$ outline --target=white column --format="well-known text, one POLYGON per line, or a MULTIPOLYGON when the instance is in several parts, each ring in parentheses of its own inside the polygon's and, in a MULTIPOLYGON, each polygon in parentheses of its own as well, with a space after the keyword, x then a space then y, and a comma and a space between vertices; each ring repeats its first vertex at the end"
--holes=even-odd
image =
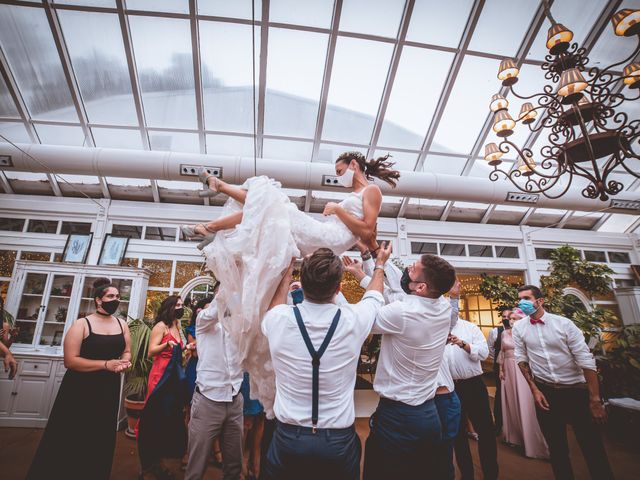
POLYGON ((97 265, 98 263, 99 257, 105 236, 107 232, 108 216, 109 208, 111 201, 110 199, 100 199, 98 201, 101 205, 96 216, 95 228, 94 229, 92 243, 86 263, 89 265, 97 265))
POLYGON ((531 227, 524 225, 520 227, 522 234, 522 239, 525 267, 526 265, 525 276, 525 281, 529 284, 539 286, 540 284, 540 275, 537 269, 535 251, 531 238, 531 227))

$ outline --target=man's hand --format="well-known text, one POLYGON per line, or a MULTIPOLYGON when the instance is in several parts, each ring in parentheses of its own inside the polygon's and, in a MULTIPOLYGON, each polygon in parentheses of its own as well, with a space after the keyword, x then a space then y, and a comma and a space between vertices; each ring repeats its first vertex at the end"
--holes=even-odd
POLYGON ((17 370, 17 362, 11 353, 8 351, 3 359, 5 373, 9 371, 9 379, 13 379, 15 377, 17 370))
POLYGON ((343 256, 342 261, 345 270, 350 273, 356 277, 360 274, 364 274, 362 262, 351 258, 347 256, 343 256))
POLYGON ((460 281, 456 278, 456 280, 453 286, 449 292, 449 294, 450 298, 459 299, 461 290, 461 285, 460 281))
POLYGON ((550 407, 546 398, 542 392, 537 389, 531 393, 533 393, 533 395, 536 407, 540 408, 541 410, 548 411, 550 410, 550 407))
POLYGON ((336 214, 336 212, 340 207, 341 206, 337 203, 333 202, 328 202, 325 206, 323 213, 323 215, 327 216, 336 214))
POLYGON ((167 348, 168 346, 171 350, 172 349, 178 344, 174 341, 170 340, 167 343, 167 348))
POLYGON ((603 403, 600 398, 595 399, 590 399, 590 410, 593 418, 596 423, 600 424, 604 424, 607 419, 607 414, 603 403))
POLYGON ((383 266, 389 259, 392 252, 392 246, 391 242, 382 242, 379 249, 377 253, 376 262, 376 266, 383 266))

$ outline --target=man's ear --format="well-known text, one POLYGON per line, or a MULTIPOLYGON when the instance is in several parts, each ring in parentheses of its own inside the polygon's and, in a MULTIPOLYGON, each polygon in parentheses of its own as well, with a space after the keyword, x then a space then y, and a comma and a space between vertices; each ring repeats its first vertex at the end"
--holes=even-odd
POLYGON ((339 292, 340 294, 341 288, 341 284, 338 284, 338 287, 337 287, 335 292, 336 296, 339 292))

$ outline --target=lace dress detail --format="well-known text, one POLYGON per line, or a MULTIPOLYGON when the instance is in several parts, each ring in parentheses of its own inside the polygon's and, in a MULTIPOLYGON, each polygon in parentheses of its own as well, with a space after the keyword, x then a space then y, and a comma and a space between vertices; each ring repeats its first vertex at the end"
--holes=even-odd
MULTIPOLYGON (((273 404, 275 397, 275 377, 269 353, 267 340, 260 330, 260 322, 266 311, 284 271, 289 265, 292 258, 307 255, 322 247, 329 248, 337 254, 342 254, 356 243, 357 238, 334 214, 322 222, 299 210, 282 190, 279 183, 264 176, 249 178, 242 187, 248 191, 244 206, 232 199, 228 200, 223 209, 223 215, 243 210, 243 220, 235 229, 219 232, 212 243, 204 249, 207 265, 221 284, 216 298, 219 311, 226 312, 221 321, 237 346, 243 369, 249 372, 251 392, 263 405, 269 417, 273 417, 273 404)), ((353 193, 340 203, 347 211, 359 218, 363 219, 362 191, 353 193)))

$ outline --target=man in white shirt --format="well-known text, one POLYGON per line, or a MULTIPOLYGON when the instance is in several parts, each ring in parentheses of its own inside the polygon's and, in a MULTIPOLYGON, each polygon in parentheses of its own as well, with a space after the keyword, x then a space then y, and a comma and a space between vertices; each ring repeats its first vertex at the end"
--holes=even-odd
POLYGON ((461 401, 462 409, 459 433, 455 441, 455 456, 463 480, 472 480, 474 476, 474 469, 466 429, 467 419, 469 419, 478 435, 478 450, 484 479, 497 479, 498 475, 497 449, 495 431, 487 389, 482 377, 483 373, 481 362, 488 357, 488 348, 485 338, 478 326, 463 319, 459 319, 449 338, 450 343, 445 350, 445 355, 448 359, 457 394, 461 401))
POLYGON ((489 334, 487 340, 489 355, 493 362, 493 371, 496 390, 494 400, 494 409, 493 411, 496 428, 496 435, 500 434, 502 430, 502 410, 501 387, 501 382, 499 372, 499 365, 497 359, 501 349, 501 339, 502 334, 506 328, 510 328, 510 319, 511 309, 506 309, 501 311, 501 316, 503 325, 492 329, 489 334))
POLYGON ((425 467, 426 452, 442 439, 441 425, 434 399, 437 387, 436 380, 451 322, 451 305, 442 295, 451 289, 455 281, 455 269, 442 258, 432 255, 422 255, 420 259, 403 271, 399 284, 406 295, 379 310, 372 332, 382 334, 381 347, 373 389, 380 395, 380 402, 370 421, 371 431, 366 443, 364 470, 364 480, 398 478, 409 478, 425 467))
POLYGON ((515 324, 512 331, 515 348, 516 361, 531 389, 536 405, 536 415, 550 452, 552 468, 556 479, 574 479, 567 441, 566 424, 571 424, 588 467, 592 479, 607 480, 613 477, 598 425, 606 420, 606 414, 600 395, 595 361, 584 340, 584 335, 570 319, 546 312, 544 308, 544 299, 539 287, 526 284, 518 289, 520 301, 518 305, 527 316, 515 324))
POLYGON ((334 302, 339 289, 343 271, 341 260, 328 249, 319 249, 303 261, 301 268, 301 281, 305 300, 297 306, 286 305, 286 293, 290 278, 290 270, 284 277, 262 322, 262 330, 268 340, 276 378, 276 394, 274 410, 278 422, 262 473, 264 479, 334 479, 357 480, 360 476, 361 445, 354 426, 355 414, 353 393, 360 350, 373 325, 377 312, 382 305, 383 269, 391 251, 390 246, 382 249, 377 260, 373 278, 365 295, 358 304, 338 306, 334 302))
POLYGON ((196 320, 196 333, 198 357, 196 387, 193 397, 189 424, 188 461, 184 480, 199 480, 204 476, 214 439, 220 435, 221 448, 223 456, 223 471, 225 480, 240 479, 242 467, 243 452, 242 447, 243 425, 243 397, 239 393, 243 377, 237 350, 220 320, 215 299, 199 313, 196 320))

